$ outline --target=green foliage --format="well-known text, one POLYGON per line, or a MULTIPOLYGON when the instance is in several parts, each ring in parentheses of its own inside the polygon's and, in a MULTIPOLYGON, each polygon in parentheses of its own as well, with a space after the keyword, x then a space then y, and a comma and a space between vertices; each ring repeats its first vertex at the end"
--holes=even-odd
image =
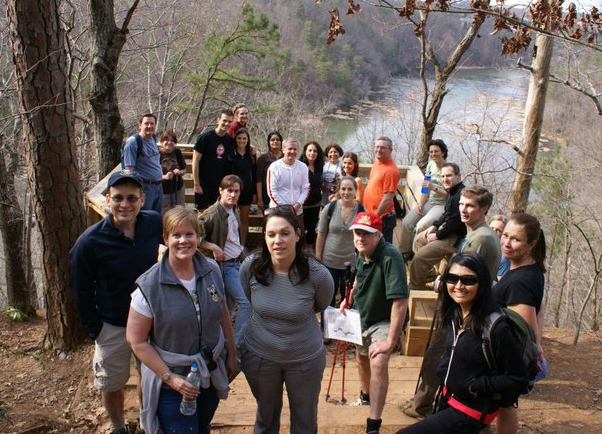
POLYGON ((232 27, 228 29, 221 29, 210 34, 207 39, 197 59, 197 67, 195 71, 187 75, 187 79, 191 86, 193 98, 197 103, 192 105, 180 104, 180 109, 189 109, 199 112, 199 117, 209 100, 216 100, 223 101, 223 96, 234 86, 261 91, 275 91, 279 84, 265 75, 257 75, 252 69, 253 65, 259 66, 268 58, 278 59, 284 54, 279 47, 280 34, 278 25, 270 22, 265 12, 257 16, 252 6, 245 2, 242 6, 232 27))
POLYGON ((27 317, 27 315, 19 309, 12 307, 8 307, 10 308, 5 311, 5 315, 9 321, 16 322, 21 322, 26 321, 27 317))

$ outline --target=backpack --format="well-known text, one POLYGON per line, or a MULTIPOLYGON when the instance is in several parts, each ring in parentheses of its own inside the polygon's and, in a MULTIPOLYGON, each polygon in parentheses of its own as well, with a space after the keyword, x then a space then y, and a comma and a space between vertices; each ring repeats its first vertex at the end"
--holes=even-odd
POLYGON ((491 332, 498 321, 505 320, 509 325, 513 335, 516 349, 522 356, 527 372, 528 384, 525 389, 521 394, 528 394, 531 390, 533 386, 535 378, 538 372, 538 352, 535 335, 531 327, 525 319, 518 313, 506 307, 490 313, 486 320, 482 332, 482 348, 485 359, 491 370, 496 373, 500 372, 495 359, 493 352, 491 340, 491 332))
MULTIPOLYGON (((143 151, 143 143, 142 138, 139 133, 135 133, 133 136, 135 137, 137 148, 136 156, 137 158, 141 156, 143 151)), ((124 155, 125 145, 127 141, 127 138, 123 143, 121 147, 121 169, 125 169, 124 159, 124 155)))

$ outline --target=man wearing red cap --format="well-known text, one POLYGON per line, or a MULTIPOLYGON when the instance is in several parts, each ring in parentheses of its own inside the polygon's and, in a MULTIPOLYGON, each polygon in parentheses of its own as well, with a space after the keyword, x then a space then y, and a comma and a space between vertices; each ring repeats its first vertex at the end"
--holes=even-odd
POLYGON ((363 339, 363 345, 357 347, 358 368, 361 382, 360 396, 354 405, 370 405, 370 411, 365 434, 378 434, 382 420, 381 418, 388 388, 388 366, 390 355, 398 340, 407 310, 409 293, 403 259, 399 251, 382 237, 382 220, 377 214, 370 212, 362 212, 357 214, 350 229, 354 234, 354 244, 358 252, 356 263, 357 272, 356 281, 348 299, 341 304, 341 310, 347 309, 354 301, 360 313, 363 339))

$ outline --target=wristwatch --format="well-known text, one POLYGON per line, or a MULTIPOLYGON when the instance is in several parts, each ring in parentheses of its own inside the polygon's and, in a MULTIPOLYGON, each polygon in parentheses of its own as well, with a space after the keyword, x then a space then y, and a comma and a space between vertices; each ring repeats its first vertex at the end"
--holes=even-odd
POLYGON ((167 383, 170 378, 172 374, 170 370, 168 370, 162 374, 161 377, 163 382, 166 383, 167 383))

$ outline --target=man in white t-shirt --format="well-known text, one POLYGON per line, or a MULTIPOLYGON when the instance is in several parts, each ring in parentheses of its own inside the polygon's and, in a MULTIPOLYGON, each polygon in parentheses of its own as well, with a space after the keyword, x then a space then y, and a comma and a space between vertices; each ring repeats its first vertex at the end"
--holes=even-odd
POLYGON ((244 248, 241 244, 240 237, 240 220, 236 206, 243 186, 242 180, 237 175, 227 175, 222 180, 219 187, 219 197, 217 201, 203 212, 199 219, 201 230, 201 239, 200 248, 206 256, 213 257, 221 266, 224 285, 227 295, 228 306, 231 313, 235 301, 238 305, 238 310, 235 321, 234 334, 235 345, 238 347, 242 341, 246 324, 250 315, 250 304, 240 283, 239 268, 244 257, 243 252, 244 248))

